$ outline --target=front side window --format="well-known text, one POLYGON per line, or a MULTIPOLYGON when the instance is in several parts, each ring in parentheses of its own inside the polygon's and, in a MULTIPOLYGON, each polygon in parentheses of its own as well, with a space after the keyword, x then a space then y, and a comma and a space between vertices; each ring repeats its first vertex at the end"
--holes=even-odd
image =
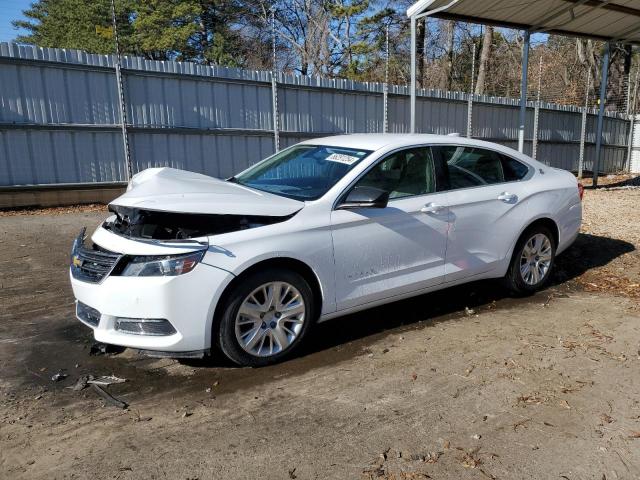
POLYGON ((372 151, 337 147, 312 145, 295 145, 252 167, 230 180, 249 187, 299 200, 314 200, 320 198, 357 164, 369 155, 372 151))
POLYGON ((390 193, 389 199, 428 194, 436 191, 436 181, 434 169, 434 163, 431 148, 427 147, 418 147, 393 153, 380 162, 374 167, 358 182, 357 186, 375 187, 390 193))
POLYGON ((438 148, 447 167, 449 184, 449 189, 457 189, 515 181, 523 179, 528 172, 528 167, 520 162, 493 151, 480 148, 457 146, 443 146, 438 148))

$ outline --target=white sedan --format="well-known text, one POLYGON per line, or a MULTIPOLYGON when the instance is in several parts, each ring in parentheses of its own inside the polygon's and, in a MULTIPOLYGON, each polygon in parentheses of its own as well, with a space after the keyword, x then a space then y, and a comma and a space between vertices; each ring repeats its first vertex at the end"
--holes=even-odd
POLYGON ((580 228, 582 187, 571 173, 547 166, 511 149, 491 143, 452 136, 376 134, 357 134, 314 139, 294 145, 225 180, 169 168, 152 168, 133 176, 126 193, 108 205, 112 213, 85 243, 84 232, 74 242, 70 270, 78 319, 92 328, 97 341, 140 349, 147 354, 197 358, 218 349, 237 364, 255 366, 270 364, 290 355, 313 330, 313 324, 374 306, 479 279, 503 277, 510 291, 525 295, 542 288, 553 270, 555 256, 574 242, 580 228))

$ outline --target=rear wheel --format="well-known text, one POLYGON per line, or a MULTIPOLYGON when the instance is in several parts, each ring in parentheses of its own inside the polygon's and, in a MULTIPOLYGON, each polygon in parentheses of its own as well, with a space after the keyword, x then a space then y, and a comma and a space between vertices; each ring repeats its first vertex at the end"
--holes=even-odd
POLYGON ((532 294, 544 287, 551 275, 555 260, 556 245, 553 234, 547 227, 541 225, 532 227, 523 233, 515 247, 510 266, 505 279, 507 286, 512 293, 522 295, 532 294))
POLYGON ((218 331, 218 339, 220 348, 227 357, 239 365, 257 367, 275 363, 292 353, 302 341, 313 321, 314 301, 312 291, 305 279, 295 272, 282 269, 273 269, 251 275, 242 281, 226 300, 218 331))

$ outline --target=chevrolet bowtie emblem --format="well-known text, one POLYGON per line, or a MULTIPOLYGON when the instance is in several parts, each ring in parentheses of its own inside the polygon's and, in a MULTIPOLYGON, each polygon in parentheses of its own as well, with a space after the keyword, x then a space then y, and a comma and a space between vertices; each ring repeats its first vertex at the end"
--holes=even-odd
POLYGON ((83 261, 77 256, 73 256, 72 262, 75 267, 79 267, 82 266, 83 261))

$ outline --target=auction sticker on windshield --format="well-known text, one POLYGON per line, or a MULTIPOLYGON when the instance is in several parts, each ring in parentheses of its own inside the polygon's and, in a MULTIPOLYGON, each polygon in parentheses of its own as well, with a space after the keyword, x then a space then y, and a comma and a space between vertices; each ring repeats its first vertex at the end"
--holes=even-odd
POLYGON ((326 156, 326 160, 340 163, 348 165, 352 165, 355 162, 359 160, 359 157, 342 154, 334 153, 333 153, 327 157, 326 156))

